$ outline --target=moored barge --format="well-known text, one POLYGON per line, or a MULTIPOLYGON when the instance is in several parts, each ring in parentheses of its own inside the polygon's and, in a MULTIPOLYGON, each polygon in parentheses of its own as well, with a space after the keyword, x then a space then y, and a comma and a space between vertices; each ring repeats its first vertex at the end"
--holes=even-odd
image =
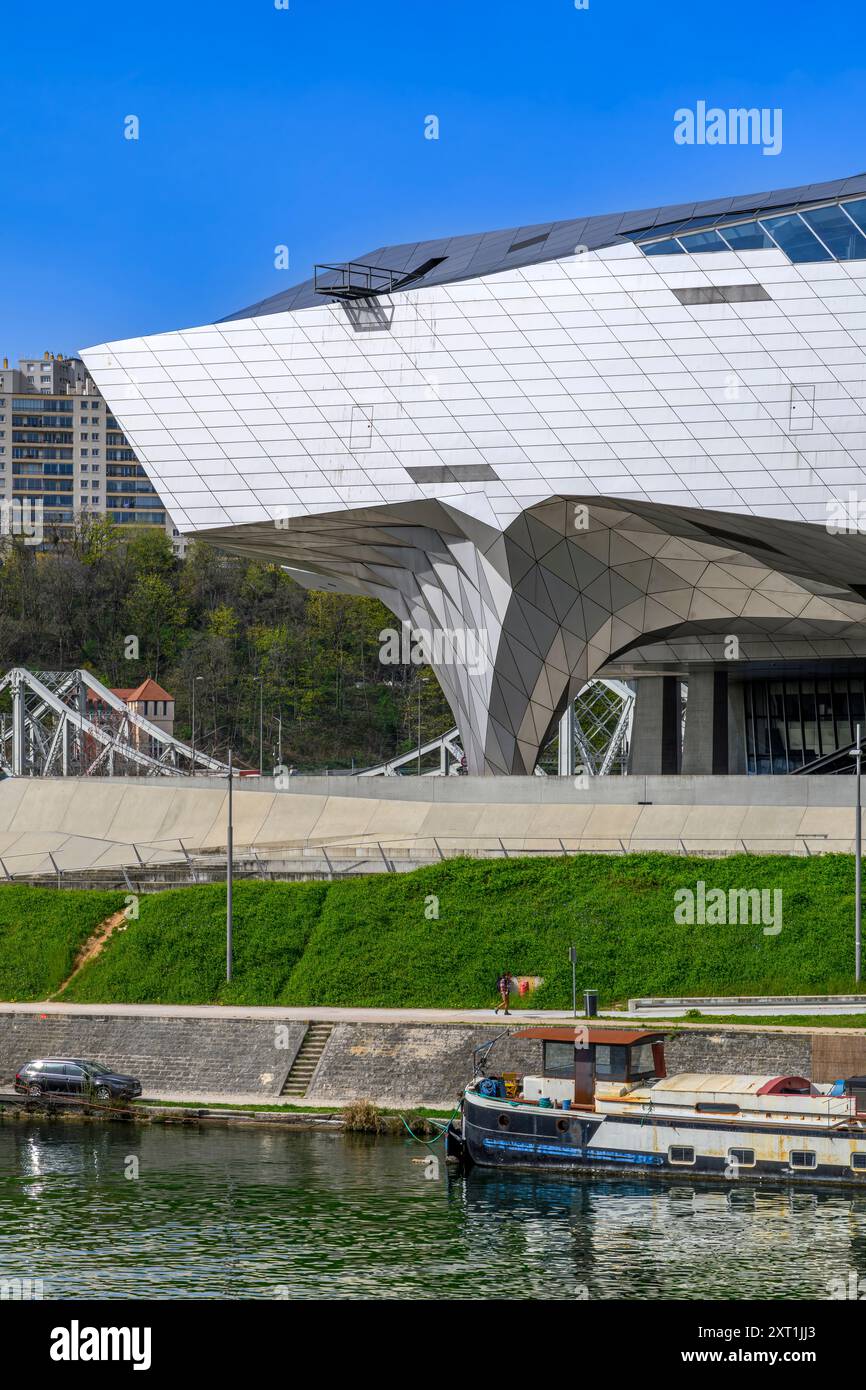
POLYGON ((459 1116, 448 1127, 446 1153, 467 1165, 606 1174, 617 1172, 853 1185, 866 1183, 866 1077, 851 1077, 822 1087, 801 1076, 683 1073, 667 1076, 663 1033, 613 1027, 526 1027, 510 1037, 541 1041, 543 1061, 540 1075, 501 1074, 475 1077, 463 1094, 459 1116))

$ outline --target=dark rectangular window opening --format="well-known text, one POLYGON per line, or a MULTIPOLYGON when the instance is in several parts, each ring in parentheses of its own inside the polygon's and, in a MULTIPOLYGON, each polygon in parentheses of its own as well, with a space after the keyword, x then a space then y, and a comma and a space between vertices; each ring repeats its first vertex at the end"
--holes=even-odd
POLYGON ((623 1081, 627 1080, 628 1050, 624 1045, 600 1045, 595 1045, 595 1072, 597 1077, 604 1080, 623 1081))
POLYGON ((543 1045, 543 1073, 545 1077, 565 1078, 569 1079, 573 1078, 575 1069, 575 1046, 573 1042, 545 1041, 543 1045))
POLYGON ((762 285, 741 285, 689 287, 672 290, 678 300, 685 305, 693 305, 748 302, 771 300, 771 296, 762 285))
POLYGON ((669 1160, 671 1164, 693 1165, 695 1161, 695 1153, 693 1147, 679 1146, 671 1146, 669 1149, 669 1160))
POLYGON ((497 475, 489 465, 483 464, 468 465, 408 467, 406 471, 415 483, 438 483, 488 481, 497 481, 497 475))
POLYGON ((791 1168, 797 1168, 810 1169, 815 1168, 817 1163, 815 1151, 796 1150, 792 1150, 789 1155, 791 1168))
POLYGON ((395 289, 404 287, 410 283, 426 275, 444 261, 447 257, 442 256, 431 258, 409 271, 402 279, 398 280, 394 287, 395 289))
POLYGON ((520 241, 514 242, 508 249, 508 254, 534 246, 543 244, 549 238, 549 231, 520 241))
POLYGON ((738 1166, 747 1167, 755 1166, 755 1154, 754 1150, 746 1148, 733 1148, 728 1151, 729 1162, 737 1164, 738 1166))

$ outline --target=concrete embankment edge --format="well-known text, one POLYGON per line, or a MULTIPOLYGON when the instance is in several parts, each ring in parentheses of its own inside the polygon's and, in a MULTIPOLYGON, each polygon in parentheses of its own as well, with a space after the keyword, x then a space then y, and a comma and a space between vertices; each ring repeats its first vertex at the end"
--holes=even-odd
MULTIPOLYGON (((306 1032, 305 1022, 269 1009, 265 1017, 241 1017, 100 1013, 99 1006, 44 1012, 7 1006, 0 1013, 0 1087, 9 1088, 17 1067, 30 1058, 53 1055, 92 1058, 140 1077, 145 1097, 223 1100, 235 1104, 276 1104, 306 1032)), ((418 1105, 450 1110, 471 1075, 473 1050, 504 1029, 484 1023, 335 1021, 304 1096, 291 1102, 329 1111, 363 1098, 388 1109, 418 1105)), ((820 1082, 847 1075, 866 1074, 866 1033, 860 1030, 800 1029, 773 1027, 659 1025, 666 1034, 668 1071, 801 1074, 820 1082)), ((541 1045, 536 1041, 502 1037, 491 1054, 491 1070, 531 1072, 541 1069, 541 1045)))

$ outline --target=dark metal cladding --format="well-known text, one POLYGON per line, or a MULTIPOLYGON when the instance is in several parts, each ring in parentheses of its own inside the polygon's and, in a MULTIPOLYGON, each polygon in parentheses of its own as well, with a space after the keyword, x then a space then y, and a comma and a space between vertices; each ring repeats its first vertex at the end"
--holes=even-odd
MULTIPOLYGON (((838 180, 786 189, 541 224, 384 247, 351 258, 352 262, 414 275, 408 289, 457 281, 564 258, 580 250, 597 250, 632 240, 635 233, 702 218, 712 221, 724 216, 792 209, 845 196, 866 193, 866 173, 838 180), (429 262, 434 262, 424 274, 413 274, 429 262)), ((220 323, 302 309, 327 302, 311 279, 226 316, 220 323)))

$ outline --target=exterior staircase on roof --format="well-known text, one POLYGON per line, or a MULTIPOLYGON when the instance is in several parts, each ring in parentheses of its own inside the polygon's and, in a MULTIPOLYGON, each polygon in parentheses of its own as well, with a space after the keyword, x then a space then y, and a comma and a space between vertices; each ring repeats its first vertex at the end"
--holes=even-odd
POLYGON ((316 1068, 333 1029, 333 1025, 325 1022, 309 1022, 301 1045, 281 1089, 280 1095, 301 1098, 306 1095, 316 1068))

